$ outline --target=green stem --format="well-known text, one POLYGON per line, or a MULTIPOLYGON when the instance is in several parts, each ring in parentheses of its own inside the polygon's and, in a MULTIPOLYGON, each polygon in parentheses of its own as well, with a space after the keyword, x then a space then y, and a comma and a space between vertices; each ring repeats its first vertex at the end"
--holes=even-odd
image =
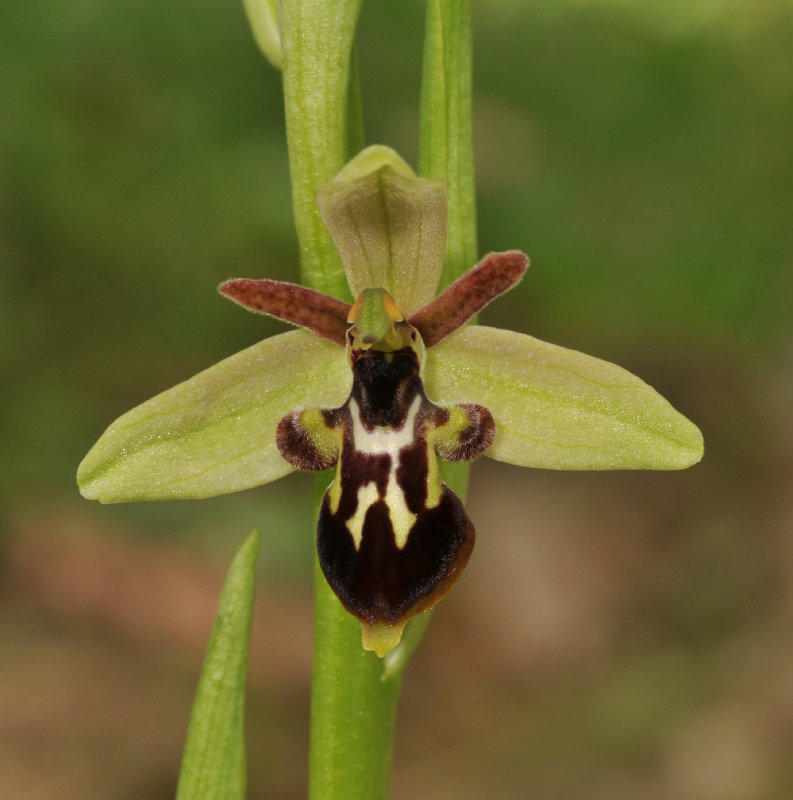
POLYGON ((282 52, 282 66, 286 130, 290 167, 293 207, 300 251, 302 283, 342 299, 351 299, 339 257, 328 232, 321 220, 315 200, 316 187, 330 181, 348 160, 350 139, 360 137, 356 131, 351 137, 348 125, 356 97, 350 95, 351 56, 356 26, 362 0, 338 0, 332 4, 325 0, 279 0, 278 11, 282 52))
MULTIPOLYGON (((472 110, 472 0, 429 0, 427 7, 420 114, 419 159, 419 172, 423 177, 446 179, 449 216, 446 254, 440 289, 449 285, 477 262, 477 245, 472 110)), ((444 480, 461 498, 465 497, 470 467, 467 463, 441 462, 441 472, 444 480)))
MULTIPOLYGON (((295 219, 301 251, 302 281, 307 285, 343 298, 350 296, 337 252, 316 208, 315 190, 332 179, 345 163, 351 150, 358 149, 363 142, 356 62, 351 56, 360 0, 330 4, 320 0, 283 0, 278 7, 282 41, 285 107, 295 219)), ((382 659, 362 649, 360 624, 344 610, 316 565, 309 797, 313 800, 377 800, 388 795, 394 723, 402 670, 393 670, 386 676, 382 659)), ((319 477, 317 507, 330 478, 325 475, 319 477)))
MULTIPOLYGON (((397 703, 401 685, 401 669, 386 676, 383 661, 373 653, 362 649, 360 624, 343 608, 328 585, 317 563, 315 563, 315 616, 311 722, 310 799, 315 800, 379 800, 388 796, 393 735, 397 703)), ((318 494, 326 488, 327 480, 317 482, 318 494)))
MULTIPOLYGON (((363 143, 357 94, 356 68, 351 55, 361 0, 280 0, 278 9, 282 48, 285 111, 295 218, 300 248, 303 283, 341 298, 350 297, 339 258, 319 215, 314 197, 317 187, 329 181, 342 167, 353 148, 363 143)), ((315 566, 315 618, 311 721, 310 800, 384 800, 388 794, 394 724, 402 674, 427 625, 428 614, 408 625, 402 643, 384 659, 362 649, 360 624, 345 611, 315 566)), ((443 152, 443 159, 431 158, 428 165, 433 175, 447 178, 450 195, 449 248, 443 282, 450 283, 476 261, 470 110, 470 0, 431 2, 443 27, 428 27, 428 32, 442 56, 425 67, 422 107, 427 106, 429 85, 443 104, 443 125, 422 116, 422 151, 443 152)), ((318 502, 330 479, 326 474, 318 479, 318 502)), ((463 489, 466 473, 461 473, 450 483, 463 489)))
POLYGON ((440 288, 445 288, 477 262, 477 242, 472 118, 472 0, 428 0, 420 114, 419 159, 419 175, 446 179, 449 216, 446 258, 440 288))

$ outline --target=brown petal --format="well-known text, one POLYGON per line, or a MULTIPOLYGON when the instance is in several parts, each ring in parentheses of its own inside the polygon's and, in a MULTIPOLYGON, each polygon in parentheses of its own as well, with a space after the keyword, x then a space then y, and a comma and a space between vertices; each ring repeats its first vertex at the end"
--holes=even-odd
POLYGON ((421 334, 426 347, 431 347, 459 328, 494 299, 516 285, 528 267, 530 259, 519 250, 488 254, 475 266, 428 304, 413 315, 409 321, 421 334))
POLYGON ((226 281, 217 288, 219 292, 233 301, 252 311, 263 313, 308 329, 317 335, 330 340, 342 346, 346 344, 347 317, 351 305, 320 292, 295 284, 264 279, 260 280, 241 278, 226 281))

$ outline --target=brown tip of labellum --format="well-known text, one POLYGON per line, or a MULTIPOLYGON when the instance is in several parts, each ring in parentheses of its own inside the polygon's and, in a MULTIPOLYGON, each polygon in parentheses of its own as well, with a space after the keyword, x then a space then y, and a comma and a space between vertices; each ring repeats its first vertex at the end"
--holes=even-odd
MULTIPOLYGON (((345 608, 362 623, 364 649, 374 649, 381 657, 398 643, 405 623, 435 605, 450 591, 462 572, 474 548, 475 530, 460 500, 452 490, 443 484, 441 495, 436 505, 419 513, 403 545, 397 545, 390 510, 382 498, 368 507, 360 540, 356 543, 341 505, 334 513, 327 491, 321 507, 317 531, 317 554, 323 574, 345 608)), ((353 496, 362 483, 358 481, 353 487, 353 496)))
POLYGON ((414 314, 408 322, 419 330, 426 347, 431 347, 459 328, 494 299, 517 284, 529 266, 529 258, 519 250, 487 254, 481 261, 428 304, 414 314))
POLYGON ((347 318, 350 308, 349 304, 318 291, 295 284, 264 279, 260 280, 241 278, 226 281, 217 288, 220 293, 247 309, 272 316, 295 325, 309 329, 317 335, 344 346, 346 342, 347 318))

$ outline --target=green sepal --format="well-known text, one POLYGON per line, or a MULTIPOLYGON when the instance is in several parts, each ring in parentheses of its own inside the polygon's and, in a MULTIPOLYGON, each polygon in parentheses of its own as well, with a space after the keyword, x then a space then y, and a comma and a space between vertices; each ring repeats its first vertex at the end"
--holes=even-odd
POLYGON ((345 401, 351 382, 344 349, 300 329, 272 337, 230 357, 124 414, 105 431, 78 468, 77 479, 83 496, 105 502, 207 497, 249 488, 281 477, 293 470, 279 454, 275 441, 276 426, 283 416, 301 406, 318 405, 334 408, 345 401))
POLYGON ((255 564, 261 537, 255 530, 238 551, 229 570, 220 598, 211 638, 197 690, 190 721, 176 796, 176 800, 244 800, 246 781, 245 771, 244 716, 245 684, 249 639, 254 598, 255 564))
POLYGON ((342 260, 352 296, 357 297, 364 289, 379 288, 387 290, 403 313, 409 316, 428 303, 434 296, 443 266, 446 243, 447 210, 444 181, 419 178, 394 150, 384 146, 376 145, 365 149, 347 164, 331 182, 318 188, 316 197, 322 218, 331 234, 342 260))
POLYGON ((484 455, 515 465, 554 469, 602 470, 607 469, 681 469, 698 462, 703 454, 703 438, 697 427, 672 407, 660 394, 631 373, 613 364, 515 332, 480 326, 472 326, 456 331, 426 353, 425 382, 430 398, 441 398, 443 402, 472 402, 484 405, 492 413, 496 427, 495 441, 484 455))

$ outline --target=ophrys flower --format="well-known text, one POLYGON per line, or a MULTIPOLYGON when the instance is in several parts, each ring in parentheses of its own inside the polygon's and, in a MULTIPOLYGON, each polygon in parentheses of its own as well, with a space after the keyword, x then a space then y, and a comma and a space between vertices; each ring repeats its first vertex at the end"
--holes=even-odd
POLYGON ((391 150, 370 147, 317 194, 321 212, 339 250, 356 303, 351 305, 297 285, 241 279, 222 284, 221 291, 244 305, 308 328, 275 336, 224 361, 125 414, 110 427, 81 464, 77 477, 84 495, 104 502, 209 496, 251 487, 278 478, 295 468, 322 469, 337 464, 337 474, 326 495, 317 536, 320 558, 326 576, 343 603, 363 624, 365 645, 382 655, 397 643, 406 620, 438 601, 457 579, 473 545, 473 529, 458 499, 440 482, 436 457, 457 460, 484 454, 517 465, 560 469, 683 468, 703 455, 700 431, 647 385, 618 366, 517 333, 463 323, 520 278, 529 260, 514 251, 489 256, 434 300, 445 248, 446 209, 443 183, 418 179, 391 150))

